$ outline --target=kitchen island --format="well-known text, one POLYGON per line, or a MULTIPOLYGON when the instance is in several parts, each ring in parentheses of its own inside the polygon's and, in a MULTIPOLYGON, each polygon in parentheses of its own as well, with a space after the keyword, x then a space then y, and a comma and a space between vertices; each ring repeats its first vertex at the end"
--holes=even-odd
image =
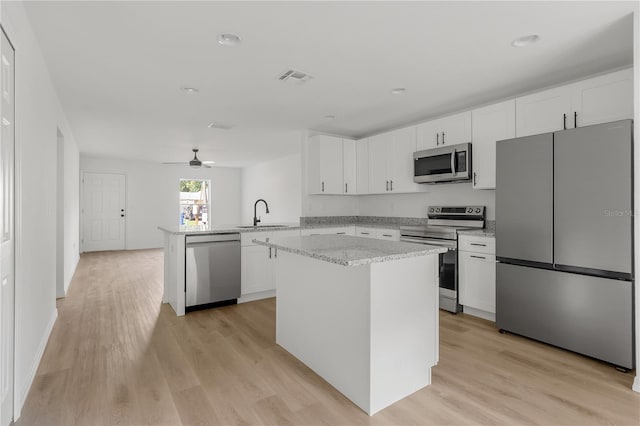
POLYGON ((431 368, 438 360, 438 255, 447 248, 339 235, 318 235, 302 237, 274 238, 269 241, 253 240, 274 250, 276 290, 276 342, 326 380, 364 411, 371 415, 431 383, 431 368))

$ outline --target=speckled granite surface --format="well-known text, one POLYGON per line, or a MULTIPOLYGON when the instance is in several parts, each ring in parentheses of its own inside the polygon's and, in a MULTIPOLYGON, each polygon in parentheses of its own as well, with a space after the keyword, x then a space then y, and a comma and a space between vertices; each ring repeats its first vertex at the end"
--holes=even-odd
POLYGON ((346 266, 359 266, 373 263, 382 262, 411 257, 422 256, 446 252, 447 248, 425 245, 338 235, 315 235, 300 237, 272 238, 269 242, 261 241, 258 237, 252 241, 257 244, 275 248, 280 250, 346 266))
POLYGON ((315 216, 311 217, 300 217, 300 224, 302 228, 309 228, 335 226, 356 226, 391 229, 398 229, 402 226, 411 226, 426 225, 428 219, 424 218, 400 217, 359 216, 315 216))
POLYGON ((206 227, 202 226, 175 226, 171 227, 161 226, 157 228, 160 230, 173 234, 195 235, 202 234, 233 233, 232 232, 244 233, 247 232, 254 232, 275 231, 282 230, 299 229, 300 227, 298 223, 283 223, 281 224, 266 224, 261 226, 255 227, 247 225, 228 225, 210 226, 206 227), (269 226, 270 225, 277 225, 277 227, 269 226))
POLYGON ((468 230, 459 231, 457 235, 464 235, 479 236, 486 237, 495 238, 495 221, 486 220, 486 226, 484 229, 468 230))

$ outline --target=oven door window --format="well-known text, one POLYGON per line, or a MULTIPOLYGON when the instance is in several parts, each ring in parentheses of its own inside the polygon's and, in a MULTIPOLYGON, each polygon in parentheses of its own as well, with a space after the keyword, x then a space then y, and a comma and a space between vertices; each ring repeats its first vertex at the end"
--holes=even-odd
POLYGON ((419 158, 414 160, 414 166, 415 176, 423 176, 434 175, 449 174, 452 172, 451 165, 451 153, 443 154, 419 158))
POLYGON ((451 290, 456 292, 456 251, 450 250, 445 253, 439 253, 439 287, 451 290))

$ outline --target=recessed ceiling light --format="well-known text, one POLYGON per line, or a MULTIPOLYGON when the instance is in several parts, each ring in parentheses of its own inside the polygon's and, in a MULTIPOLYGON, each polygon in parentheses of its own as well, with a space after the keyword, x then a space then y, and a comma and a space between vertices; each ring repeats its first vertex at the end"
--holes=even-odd
POLYGON ((192 87, 186 87, 184 86, 180 88, 183 92, 193 94, 193 93, 197 93, 200 91, 196 88, 192 87))
POLYGON ((405 88, 399 87, 401 88, 397 88, 391 89, 391 93, 394 94, 401 94, 405 92, 406 90, 405 88))
POLYGON ((233 128, 233 126, 232 125, 215 122, 212 122, 208 124, 209 129, 210 128, 214 128, 216 129, 229 130, 233 128))
POLYGON ((238 44, 241 42, 241 38, 238 35, 230 33, 227 33, 223 34, 219 34, 218 37, 218 43, 222 45, 229 46, 233 46, 238 44))
POLYGON ((324 118, 326 120, 331 121, 329 120, 333 120, 337 117, 333 115, 325 115, 324 118))
POLYGON ((525 47, 535 43, 540 39, 539 35, 533 34, 532 35, 528 35, 524 36, 514 39, 511 43, 513 47, 525 47))

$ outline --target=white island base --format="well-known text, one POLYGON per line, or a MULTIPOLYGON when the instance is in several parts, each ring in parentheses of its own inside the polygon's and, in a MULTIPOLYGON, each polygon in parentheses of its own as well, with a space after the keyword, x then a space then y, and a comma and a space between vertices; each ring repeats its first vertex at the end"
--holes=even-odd
POLYGON ((276 342, 318 374, 363 410, 371 415, 431 383, 431 367, 438 362, 438 254, 411 257, 357 266, 345 266, 277 249, 275 270, 277 303, 276 342))

